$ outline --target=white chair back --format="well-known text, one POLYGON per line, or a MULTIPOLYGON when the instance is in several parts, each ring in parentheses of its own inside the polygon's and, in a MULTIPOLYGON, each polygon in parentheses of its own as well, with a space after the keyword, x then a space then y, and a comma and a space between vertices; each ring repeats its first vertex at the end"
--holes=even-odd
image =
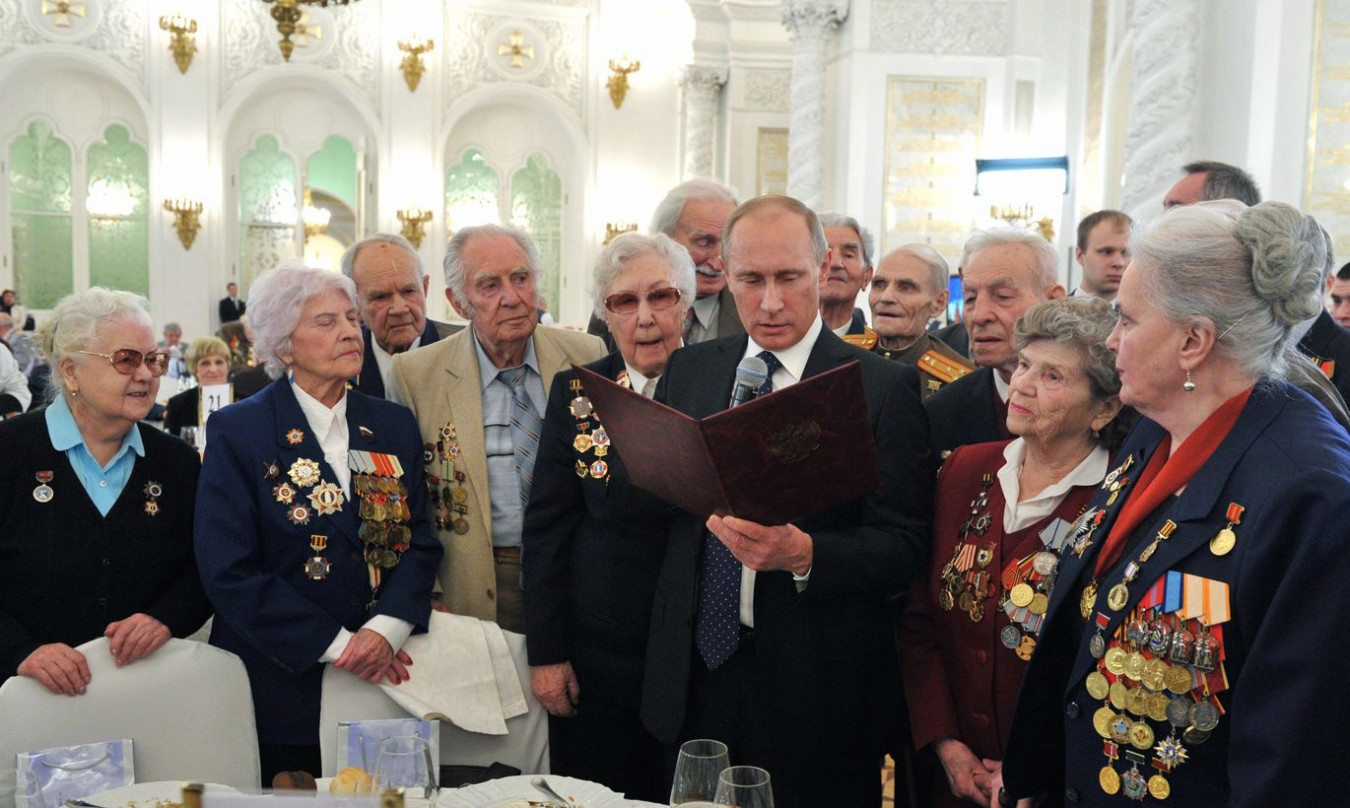
MULTIPOLYGON (((440 763, 445 764, 487 766, 497 762, 515 767, 528 774, 549 772, 547 712, 530 694, 529 674, 524 635, 511 632, 503 632, 529 705, 528 713, 506 720, 508 735, 497 736, 468 732, 450 723, 440 722, 440 763)), ((348 673, 328 665, 324 673, 320 719, 320 741, 323 776, 330 777, 335 775, 338 755, 337 728, 340 721, 404 718, 409 714, 378 687, 348 673)))
POLYGON ((255 788, 259 785, 260 767, 253 705, 247 673, 240 659, 232 653, 201 643, 173 638, 149 657, 120 669, 115 665, 105 637, 78 646, 87 659, 92 678, 86 693, 75 698, 52 693, 30 677, 14 676, 0 686, 0 808, 11 808, 15 803, 17 753, 125 738, 133 740, 136 781, 192 780, 224 784, 237 788, 255 788))

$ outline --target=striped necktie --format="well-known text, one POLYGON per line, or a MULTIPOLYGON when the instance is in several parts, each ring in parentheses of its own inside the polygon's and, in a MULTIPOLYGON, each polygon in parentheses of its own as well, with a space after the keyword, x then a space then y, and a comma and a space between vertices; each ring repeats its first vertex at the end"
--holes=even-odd
POLYGON ((497 378, 510 387, 512 396, 512 404, 510 416, 510 428, 512 437, 516 470, 519 478, 521 503, 522 509, 527 505, 542 421, 536 412, 525 387, 526 365, 500 371, 497 378))

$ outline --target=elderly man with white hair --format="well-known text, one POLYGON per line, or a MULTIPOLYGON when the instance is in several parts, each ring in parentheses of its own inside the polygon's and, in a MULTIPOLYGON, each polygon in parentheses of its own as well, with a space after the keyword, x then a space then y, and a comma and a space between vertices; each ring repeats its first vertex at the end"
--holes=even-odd
POLYGON ((341 258, 341 272, 355 283, 360 310, 365 351, 362 367, 354 382, 355 388, 369 395, 385 398, 392 386, 393 356, 438 341, 460 328, 430 321, 426 316, 429 277, 415 248, 401 235, 378 233, 349 247, 341 258))
POLYGON ((916 367, 921 372, 921 397, 926 398, 974 370, 966 358, 926 330, 928 324, 945 309, 949 296, 947 287, 948 265, 939 253, 928 245, 915 243, 901 246, 882 258, 872 277, 869 297, 876 343, 872 350, 886 358, 916 367))
POLYGON ((459 229, 449 242, 444 262, 447 300, 471 325, 444 341, 394 356, 394 399, 408 405, 416 416, 427 450, 427 472, 432 485, 432 517, 445 554, 439 573, 443 607, 452 612, 498 622, 504 629, 524 633, 523 595, 521 585, 521 533, 546 400, 554 375, 574 364, 586 364, 603 356, 605 347, 598 337, 552 328, 537 328, 537 285, 541 259, 529 235, 515 228, 486 225, 459 229))
POLYGON ((1012 342, 1016 321, 1034 304, 1067 295, 1058 278, 1058 259, 1053 246, 1037 233, 1008 227, 997 227, 974 232, 964 247, 960 268, 964 300, 964 321, 970 337, 970 354, 979 368, 924 401, 929 419, 934 451, 941 456, 962 445, 1010 439, 1006 424, 1010 379, 1018 358, 1012 342))

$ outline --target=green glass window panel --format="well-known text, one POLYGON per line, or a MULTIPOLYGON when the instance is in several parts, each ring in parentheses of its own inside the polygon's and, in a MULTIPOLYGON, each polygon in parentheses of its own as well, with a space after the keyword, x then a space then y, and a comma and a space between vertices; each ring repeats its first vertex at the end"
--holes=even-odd
POLYGON ((278 141, 273 136, 261 136, 254 147, 241 159, 239 172, 240 180, 240 222, 267 223, 293 225, 298 217, 295 162, 291 157, 281 152, 278 141))
POLYGON ((323 190, 345 202, 349 208, 355 210, 357 206, 358 189, 357 184, 357 155, 351 144, 344 137, 332 136, 327 139, 322 150, 309 158, 306 174, 309 187, 323 190))
POLYGON ((148 162, 145 149, 130 140, 129 132, 121 125, 112 125, 105 132, 105 140, 90 146, 88 159, 89 183, 86 206, 92 216, 126 217, 131 216, 145 217, 148 207, 148 162))
POLYGON ((483 154, 475 149, 468 149, 463 154, 460 161, 447 172, 446 187, 446 223, 450 232, 469 226, 500 223, 499 204, 500 180, 496 172, 487 164, 483 154))
POLYGON ((558 311, 561 266, 562 230, 562 189, 559 175, 549 168, 546 159, 540 156, 530 156, 525 166, 514 173, 511 180, 511 215, 513 224, 527 232, 533 239, 540 253, 542 271, 539 292, 547 300, 551 311, 558 311))
POLYGON ((90 262, 90 284, 132 292, 149 297, 148 248, 149 235, 147 220, 137 219, 91 219, 89 234, 90 262))
POLYGON ((72 223, 69 216, 15 212, 11 216, 16 285, 20 300, 32 309, 48 309, 54 307, 59 300, 73 291, 72 223))
POLYGON ((11 166, 10 203, 14 211, 39 211, 69 213, 71 209, 71 187, 72 155, 70 145, 56 137, 49 124, 36 120, 28 127, 27 134, 16 138, 10 145, 9 161, 11 166))

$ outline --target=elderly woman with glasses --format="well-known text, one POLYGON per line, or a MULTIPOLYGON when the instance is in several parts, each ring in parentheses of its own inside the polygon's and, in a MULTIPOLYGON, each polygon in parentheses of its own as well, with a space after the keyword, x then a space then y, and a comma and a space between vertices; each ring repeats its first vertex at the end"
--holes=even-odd
POLYGON ((195 451, 155 429, 138 423, 151 410, 169 355, 158 349, 143 298, 98 287, 61 299, 36 336, 52 368, 51 405, 0 424, 0 647, 0 679, 18 674, 34 678, 54 693, 83 694, 90 682, 89 663, 76 646, 105 635, 118 666, 149 656, 172 636, 183 637, 198 629, 211 614, 195 565, 192 537, 194 505, 199 466, 195 451))
POLYGON ((254 396, 218 411, 210 418, 196 523, 196 540, 203 583, 217 611, 210 642, 240 656, 248 670, 255 707, 264 785, 283 771, 319 772, 319 704, 325 662, 372 682, 408 680, 412 661, 400 648, 414 630, 426 630, 430 615, 431 591, 442 552, 426 521, 419 431, 408 409, 349 389, 347 381, 361 370, 364 352, 353 281, 323 270, 281 268, 263 273, 251 287, 249 301, 257 354, 275 381, 254 396))
MULTIPOLYGON (((189 371, 199 384, 168 399, 165 420, 165 431, 172 435, 179 435, 182 428, 202 426, 208 413, 201 412, 201 387, 226 384, 229 380, 230 360, 231 355, 228 345, 218 337, 200 337, 192 342, 187 352, 186 358, 189 371)), ((232 403, 232 398, 223 403, 232 403)))
MULTIPOLYGON (((553 772, 601 782, 634 798, 663 801, 661 748, 641 726, 638 710, 652 596, 663 550, 665 504, 631 485, 574 371, 557 375, 549 398, 523 531, 526 634, 533 692, 550 713, 550 745, 553 772)), ((594 276, 595 313, 603 316, 619 350, 587 367, 650 398, 670 353, 681 346, 685 314, 695 295, 693 262, 684 248, 664 235, 633 234, 620 235, 599 255, 594 276)))

